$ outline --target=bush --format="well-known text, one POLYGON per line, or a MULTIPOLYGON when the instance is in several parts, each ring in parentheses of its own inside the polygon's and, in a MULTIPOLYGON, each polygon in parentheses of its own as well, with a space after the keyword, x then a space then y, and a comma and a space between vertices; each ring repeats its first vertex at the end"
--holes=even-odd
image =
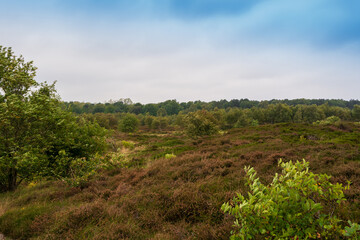
POLYGON ((58 161, 58 166, 62 168, 59 169, 67 169, 66 174, 58 175, 59 179, 65 182, 69 185, 73 187, 85 187, 90 177, 95 174, 98 169, 100 169, 100 164, 99 157, 94 157, 90 162, 84 158, 72 159, 67 157, 64 152, 59 155, 65 155, 60 157, 58 161))
POLYGON ((330 125, 337 124, 339 123, 341 119, 339 117, 335 116, 331 116, 325 119, 320 121, 320 120, 317 121, 312 124, 325 125, 330 125))
POLYGON ((134 132, 138 129, 139 125, 139 121, 136 116, 135 116, 132 114, 126 114, 121 120, 119 126, 120 131, 128 133, 130 133, 134 132))
POLYGON ((177 156, 174 154, 165 154, 165 159, 169 159, 174 158, 177 156))
POLYGON ((337 207, 345 200, 343 192, 344 187, 340 184, 333 184, 329 182, 330 177, 325 174, 315 174, 309 171, 309 163, 304 160, 301 162, 297 161, 295 164, 291 162, 283 163, 280 159, 279 164, 282 168, 281 175, 276 174, 271 184, 268 186, 263 185, 256 176, 255 170, 249 167, 245 167, 250 190, 247 197, 239 193, 234 197, 232 201, 222 205, 222 210, 235 216, 236 219, 235 224, 236 230, 232 232, 231 239, 312 239, 320 238, 329 239, 339 239, 345 235, 350 236, 355 236, 358 225, 352 223, 344 230, 340 224, 341 220, 336 217, 334 213, 337 207))
POLYGON ((216 123, 217 123, 215 118, 214 118, 212 114, 207 111, 203 110, 192 113, 189 113, 186 117, 186 126, 187 134, 191 137, 195 137, 208 135, 212 135, 218 132, 219 130, 216 123))
POLYGON ((135 144, 132 142, 127 141, 123 140, 122 142, 121 140, 121 143, 124 148, 131 149, 131 150, 135 148, 135 144))

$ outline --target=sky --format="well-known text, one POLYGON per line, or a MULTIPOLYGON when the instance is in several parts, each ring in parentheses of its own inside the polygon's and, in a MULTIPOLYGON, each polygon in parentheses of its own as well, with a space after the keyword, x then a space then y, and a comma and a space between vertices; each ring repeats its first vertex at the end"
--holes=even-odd
POLYGON ((99 102, 129 98, 134 102, 155 103, 175 98, 179 102, 200 100, 205 101, 246 98, 254 100, 310 98, 341 99, 359 99, 360 77, 360 3, 356 0, 170 0, 0 0, 0 45, 12 48, 15 54, 24 56, 27 61, 32 60, 38 68, 36 79, 40 82, 46 81, 50 83, 56 80, 56 88, 63 101, 99 102))

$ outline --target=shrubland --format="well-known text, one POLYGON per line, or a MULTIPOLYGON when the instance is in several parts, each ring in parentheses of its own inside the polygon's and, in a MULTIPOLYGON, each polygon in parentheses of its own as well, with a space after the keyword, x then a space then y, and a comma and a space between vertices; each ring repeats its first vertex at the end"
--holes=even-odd
MULTIPOLYGON (((11 238, 54 239, 229 239, 232 234, 235 217, 224 213, 221 209, 222 203, 229 202, 239 193, 246 197, 251 188, 247 185, 245 166, 252 166, 264 187, 272 183, 274 174, 282 172, 277 162, 281 158, 285 162, 305 158, 309 163, 309 169, 315 174, 324 174, 331 175, 330 183, 347 185, 350 180, 350 188, 343 191, 345 199, 334 211, 334 215, 344 221, 338 223, 342 230, 350 227, 348 221, 357 222, 360 217, 360 204, 359 200, 360 188, 360 154, 359 149, 360 125, 351 123, 342 123, 342 125, 319 125, 295 123, 281 123, 226 130, 224 133, 194 139, 181 131, 168 130, 157 133, 144 128, 133 134, 114 132, 108 140, 113 146, 104 157, 112 160, 113 165, 104 168, 94 175, 82 187, 72 187, 61 181, 36 181, 29 185, 25 184, 20 185, 18 190, 0 195, 0 204, 2 211, 0 218, 0 231, 11 238), (134 147, 128 148, 124 141, 132 143, 134 147)), ((333 211, 333 205, 323 204, 322 212, 329 213, 333 211)))
POLYGON ((262 101, 236 100, 205 103, 199 101, 180 104, 173 99, 163 103, 142 105, 127 99, 104 104, 62 103, 53 85, 39 84, 34 80, 36 70, 30 62, 25 62, 22 56, 16 58, 10 48, 0 48, 0 186, 0 232, 13 239, 227 239, 231 237, 235 239, 332 239, 357 238, 360 228, 356 222, 360 217, 360 147, 360 130, 358 101, 331 100, 327 101, 305 100, 262 101), (309 162, 290 162, 297 159, 305 159, 309 162), (67 108, 81 115, 74 116, 67 108), (104 127, 110 130, 107 136, 104 127), (350 184, 349 189, 341 187, 350 184), (282 158, 280 166, 276 163, 282 158))

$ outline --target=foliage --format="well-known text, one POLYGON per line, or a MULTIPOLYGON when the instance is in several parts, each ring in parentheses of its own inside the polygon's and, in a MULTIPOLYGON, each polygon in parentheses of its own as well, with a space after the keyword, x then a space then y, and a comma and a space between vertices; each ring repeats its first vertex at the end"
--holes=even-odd
POLYGON ((144 125, 148 126, 146 127, 150 129, 151 129, 153 120, 154 120, 154 117, 149 115, 146 115, 143 120, 144 121, 144 125))
POLYGON ((98 170, 101 166, 99 160, 98 162, 99 157, 95 157, 90 161, 89 162, 86 158, 82 158, 70 159, 64 156, 60 158, 59 159, 60 164, 61 169, 67 168, 67 172, 64 174, 59 176, 60 179, 65 182, 69 185, 73 187, 84 187, 88 181, 91 176, 95 174, 97 169, 98 170), (65 163, 62 166, 61 163, 65 163))
POLYGON ((118 120, 115 115, 116 114, 106 113, 96 113, 94 114, 83 114, 84 118, 88 120, 93 122, 97 122, 100 126, 105 128, 108 129, 116 129, 118 125, 118 120))
POLYGON ((126 104, 122 102, 100 103, 95 104, 74 102, 67 103, 69 109, 74 112, 79 113, 85 113, 87 119, 98 122, 100 126, 110 129, 116 129, 118 125, 118 118, 124 116, 124 113, 132 114, 139 119, 144 130, 164 130, 169 126, 185 129, 187 122, 185 116, 189 113, 205 109, 212 115, 216 122, 217 127, 223 130, 262 124, 287 123, 291 122, 300 123, 312 123, 321 121, 328 117, 335 116, 344 121, 358 121, 360 114, 360 107, 357 100, 343 101, 298 99, 292 100, 250 101, 245 99, 243 100, 233 100, 229 102, 225 100, 220 100, 221 104, 217 102, 206 103, 198 101, 178 104, 175 100, 169 100, 162 103, 141 105, 139 102, 134 104, 130 102, 126 104), (102 109, 105 113, 101 113, 102 109))
POLYGON ((352 119, 356 121, 360 121, 360 105, 354 105, 354 108, 352 110, 352 119))
POLYGON ((224 119, 226 124, 226 128, 228 129, 234 127, 235 124, 239 121, 238 119, 242 117, 243 117, 244 114, 238 109, 231 109, 225 114, 224 119))
POLYGON ((65 111, 56 93, 54 85, 40 84, 34 80, 36 68, 29 62, 25 62, 22 56, 16 57, 10 48, 4 48, 0 46, 0 191, 14 190, 23 180, 30 181, 35 178, 46 177, 68 177, 71 173, 72 162, 81 159, 90 162, 95 153, 105 149, 105 131, 95 123, 90 123, 75 117, 69 112, 65 111))
POLYGON ((253 119, 250 124, 252 126, 258 126, 259 125, 259 121, 257 120, 255 120, 253 119))
POLYGON ((340 122, 340 118, 336 116, 329 116, 331 117, 327 117, 326 119, 319 121, 321 120, 319 120, 315 122, 314 123, 314 124, 323 125, 327 125, 336 124, 340 122))
POLYGON ((99 166, 97 167, 104 169, 117 169, 127 167, 129 167, 131 163, 129 158, 125 156, 126 155, 122 153, 119 151, 115 151, 117 152, 112 152, 107 154, 107 155, 100 157, 99 166))
POLYGON ((349 226, 350 227, 345 227, 344 236, 350 237, 354 237, 352 238, 358 240, 360 237, 360 225, 356 223, 354 223, 349 220, 348 222, 349 226))
POLYGON ((323 110, 315 105, 300 105, 296 107, 296 109, 294 117, 294 122, 302 122, 311 123, 325 118, 325 114, 324 114, 323 110))
POLYGON ((176 156, 176 155, 171 153, 169 154, 165 154, 165 159, 169 159, 177 157, 176 156))
POLYGON ((124 148, 133 149, 135 148, 135 144, 133 142, 122 140, 121 143, 124 148))
POLYGON ((119 126, 119 130, 123 132, 129 133, 133 133, 134 132, 138 129, 139 125, 139 121, 137 117, 135 115, 131 114, 126 114, 120 121, 119 126))
POLYGON ((292 112, 291 108, 287 105, 279 103, 275 105, 272 104, 268 106, 266 113, 267 121, 271 123, 291 122, 292 120, 292 112))
POLYGON ((218 132, 218 128, 216 123, 216 119, 212 116, 212 114, 207 111, 203 110, 192 113, 189 113, 186 117, 186 126, 187 134, 192 137, 195 137, 208 135, 212 135, 218 132))
MULTIPOLYGON (((339 238, 344 232, 340 224, 341 221, 334 215, 335 210, 345 199, 343 191, 344 187, 340 184, 333 184, 329 181, 330 177, 325 174, 315 174, 309 171, 309 163, 305 161, 293 163, 290 161, 286 163, 280 160, 279 163, 283 169, 281 175, 276 174, 269 186, 264 186, 256 176, 255 170, 249 167, 245 167, 247 178, 247 183, 250 189, 247 197, 239 193, 233 200, 222 205, 222 210, 236 217, 235 225, 236 229, 233 233, 231 239, 252 239, 262 237, 262 239, 272 239, 276 238, 287 239, 315 239, 321 237, 335 239, 339 238), (330 213, 324 209, 325 204, 330 209, 330 213)), ((356 229, 353 225, 351 229, 356 229)), ((347 235, 351 234, 348 230, 347 235)))
MULTIPOLYGON (((224 100, 207 102, 197 101, 193 102, 193 101, 179 103, 175 100, 169 100, 155 104, 148 104, 134 103, 129 99, 120 99, 115 101, 111 100, 106 103, 95 103, 71 102, 65 103, 70 107, 73 112, 80 113, 94 113, 98 112, 111 113, 124 113, 147 114, 154 116, 176 115, 181 111, 186 113, 204 109, 208 110, 223 109, 223 110, 231 108, 238 109, 262 109, 271 107, 271 105, 280 104, 284 104, 290 107, 299 106, 309 106, 314 105, 318 107, 322 105, 322 109, 326 116, 330 116, 337 112, 343 115, 348 115, 346 109, 353 109, 355 105, 360 105, 360 101, 358 100, 323 99, 296 99, 290 100, 286 99, 282 100, 275 99, 271 100, 265 100, 261 101, 245 99, 234 99, 230 101, 224 100), (323 107, 327 105, 326 109, 323 107)), ((262 122, 262 119, 257 119, 261 122, 262 122)))
POLYGON ((235 127, 239 128, 244 127, 245 127, 251 124, 251 119, 250 119, 244 114, 242 114, 239 118, 235 125, 235 127))

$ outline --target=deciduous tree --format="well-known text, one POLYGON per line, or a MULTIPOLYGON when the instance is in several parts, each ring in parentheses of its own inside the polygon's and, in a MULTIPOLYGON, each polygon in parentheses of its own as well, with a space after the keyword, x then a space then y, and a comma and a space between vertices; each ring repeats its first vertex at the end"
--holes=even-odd
POLYGON ((93 154, 104 149, 104 131, 96 124, 89 123, 77 118, 65 109, 56 92, 53 84, 40 84, 35 81, 36 69, 31 62, 25 62, 24 58, 15 56, 11 48, 0 47, 0 191, 14 190, 23 180, 32 180, 33 178, 54 176, 59 177, 65 177, 69 175, 73 161, 79 159, 90 161, 93 154))

